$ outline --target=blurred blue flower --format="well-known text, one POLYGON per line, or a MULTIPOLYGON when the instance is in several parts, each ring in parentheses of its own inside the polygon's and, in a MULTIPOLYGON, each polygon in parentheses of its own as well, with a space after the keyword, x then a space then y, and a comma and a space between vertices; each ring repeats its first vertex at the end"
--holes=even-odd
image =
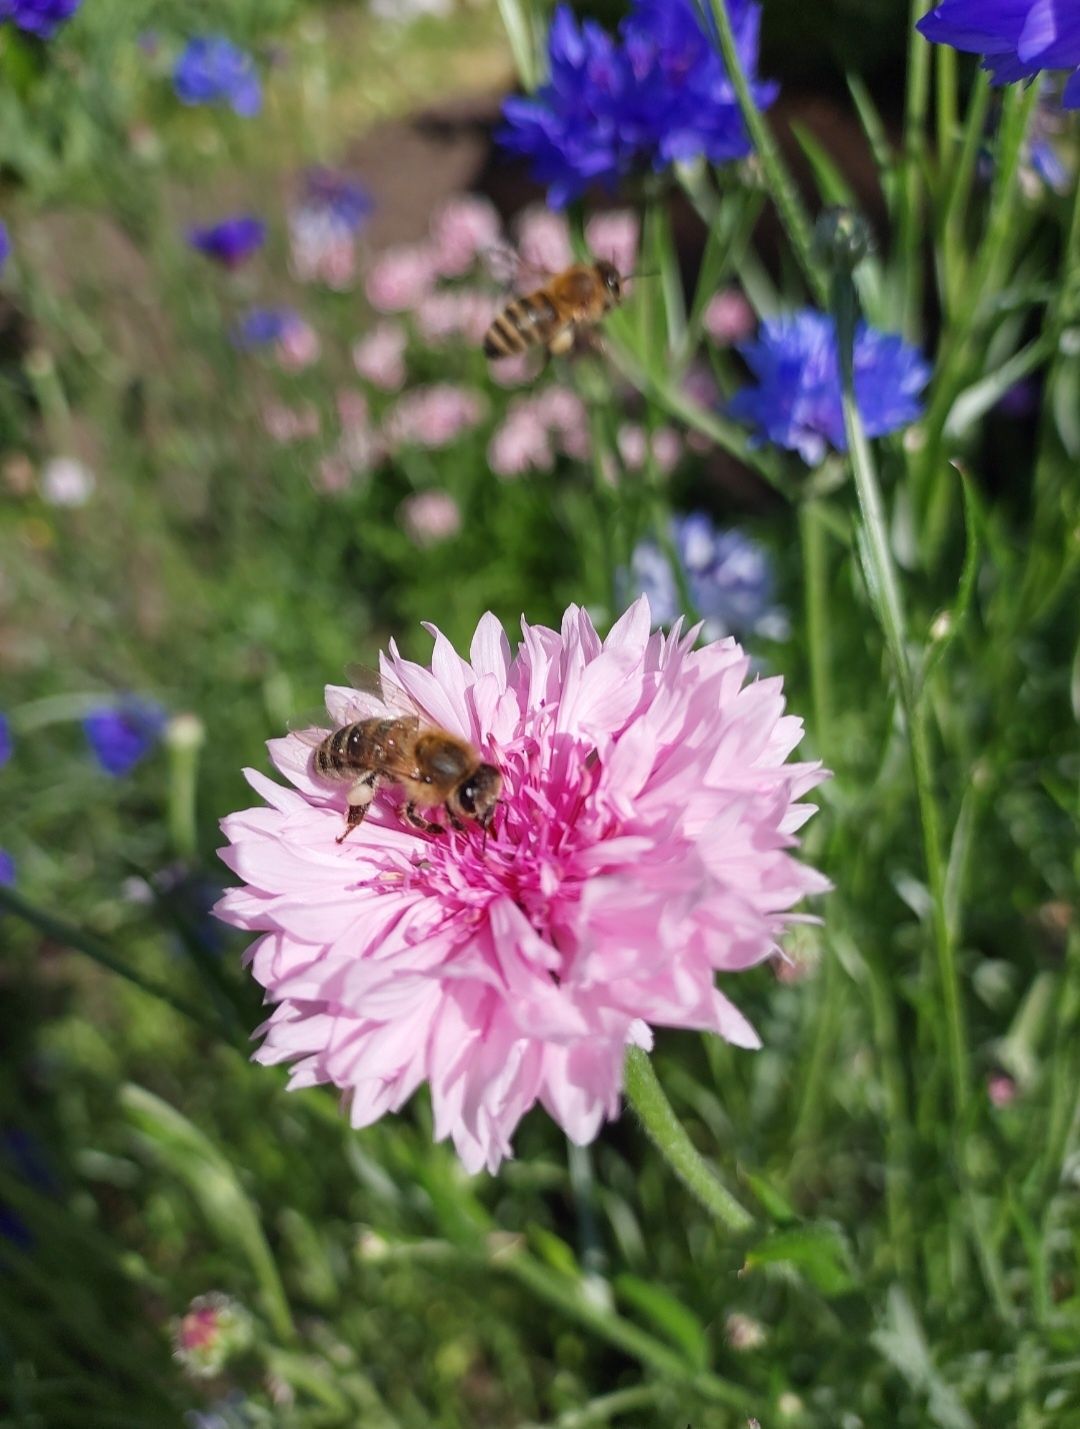
POLYGON ((13 856, 6 850, 0 847, 0 886, 12 886, 16 880, 16 868, 13 856))
POLYGON ((261 104, 261 86, 252 57, 221 35, 207 35, 190 40, 176 64, 173 75, 174 91, 183 103, 191 105, 224 102, 240 117, 252 117, 260 112, 261 104))
MULTIPOLYGON (((743 638, 752 634, 776 640, 787 637, 787 615, 776 605, 773 569, 768 550, 737 529, 719 530, 703 512, 672 516, 670 530, 696 611, 705 622, 705 633, 710 640, 730 634, 743 638)), ((649 538, 639 543, 632 554, 629 573, 623 572, 620 583, 627 604, 643 592, 649 599, 654 625, 668 625, 683 613, 678 585, 667 555, 656 540, 649 538)))
POLYGON ((12 739, 9 720, 0 712, 0 767, 4 766, 11 757, 12 749, 12 739))
POLYGON ((264 243, 266 235, 266 225, 259 219, 250 215, 239 215, 210 226, 190 229, 187 235, 189 244, 207 256, 230 268, 238 267, 256 252, 264 243))
MULTIPOLYGON (((758 380, 758 385, 741 389, 729 403, 728 414, 757 428, 755 440, 797 451, 809 466, 822 462, 829 444, 839 451, 846 450, 835 323, 832 318, 810 309, 763 321, 757 338, 737 348, 758 380)), ((896 335, 882 334, 859 322, 854 340, 854 382, 856 403, 868 436, 880 436, 912 423, 921 415, 924 406, 918 397, 930 378, 931 368, 918 351, 896 335)))
POLYGON ((5 224, 0 219, 0 273, 2 271, 12 250, 12 246, 9 232, 5 224))
MULTIPOLYGON (((616 39, 592 21, 577 22, 567 4, 557 7, 549 33, 549 80, 532 98, 512 98, 503 105, 506 124, 496 137, 505 148, 532 158, 534 177, 548 185, 549 204, 560 209, 597 180, 613 189, 622 177, 649 168, 660 171, 674 162, 703 155, 718 163, 746 156, 751 148, 730 82, 711 33, 707 33, 693 0, 636 0, 616 39)), ((756 81, 760 7, 747 0, 727 0, 740 58, 758 106, 764 109, 776 96, 777 86, 756 81)))
POLYGON ((45 39, 51 38, 57 29, 70 18, 79 7, 81 0, 0 0, 0 23, 8 20, 24 31, 45 39))
POLYGON ((984 55, 983 67, 990 71, 994 83, 1001 84, 1029 78, 1047 69, 1073 70, 1065 86, 1062 101, 1065 108, 1080 108, 1080 6, 1065 0, 945 0, 917 23, 917 28, 927 40, 984 55))
POLYGON ((303 176, 300 200, 300 210, 316 213, 351 234, 356 233, 364 224, 374 209, 374 201, 368 190, 361 184, 341 172, 325 167, 313 167, 306 170, 303 176))
POLYGON ((265 346, 280 341, 290 330, 303 321, 295 311, 289 308, 273 309, 256 308, 250 311, 236 323, 232 333, 234 344, 243 349, 265 346))
POLYGON ((155 703, 135 698, 128 698, 114 705, 99 709, 84 718, 83 728, 95 759, 106 774, 117 777, 127 774, 152 748, 157 741, 165 724, 165 712, 155 703))

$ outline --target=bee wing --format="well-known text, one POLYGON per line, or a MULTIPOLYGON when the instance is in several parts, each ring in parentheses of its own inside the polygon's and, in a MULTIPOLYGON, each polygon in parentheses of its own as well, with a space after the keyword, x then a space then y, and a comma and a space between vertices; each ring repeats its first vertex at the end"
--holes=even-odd
POLYGON ((480 257, 481 263, 488 276, 506 293, 524 293, 542 286, 555 275, 554 271, 528 261, 517 249, 508 244, 495 244, 481 251, 480 257))
POLYGON ((315 748, 336 728, 324 707, 303 712, 289 718, 287 722, 288 731, 310 747, 315 748))
POLYGON ((419 715, 416 704, 404 690, 376 668, 360 664, 349 664, 345 671, 349 684, 348 688, 328 687, 328 708, 330 690, 341 694, 353 720, 375 717, 406 717, 419 715))

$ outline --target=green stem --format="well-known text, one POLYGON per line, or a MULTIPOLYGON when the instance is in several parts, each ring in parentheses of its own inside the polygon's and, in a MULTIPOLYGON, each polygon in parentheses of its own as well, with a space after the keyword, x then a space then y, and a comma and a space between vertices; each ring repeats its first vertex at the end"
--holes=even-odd
POLYGON ((814 722, 814 742, 818 752, 824 757, 831 724, 830 699, 830 670, 828 596, 828 571, 826 549, 827 530, 822 517, 822 502, 811 498, 799 503, 799 522, 804 582, 804 593, 812 706, 814 722))
POLYGON ((530 93, 536 89, 540 80, 540 63, 537 52, 537 30, 534 20, 530 0, 497 0, 500 13, 517 70, 523 86, 530 93))
POLYGON ((907 650, 905 625, 895 564, 889 542, 883 502, 874 463, 855 400, 853 380, 853 353, 856 306, 854 286, 846 273, 834 279, 833 298, 842 379, 844 420, 862 523, 860 535, 868 584, 883 628, 905 717, 932 909, 932 924, 941 996, 946 1018, 946 1044, 954 1109, 959 1120, 966 1108, 969 1088, 968 1056, 954 945, 946 906, 946 869, 937 805, 935 800, 926 707, 919 701, 907 650))
POLYGON ((694 1196, 733 1234, 744 1235, 754 1226, 753 1217, 723 1185, 693 1145, 685 1129, 676 1116, 657 1078, 649 1057, 640 1048, 631 1048, 627 1056, 625 1074, 626 1098, 637 1114, 647 1134, 677 1176, 694 1196))
POLYGON ((752 141, 767 188, 814 299, 821 306, 827 301, 827 287, 819 265, 814 262, 811 226, 775 140, 753 98, 739 55, 725 0, 709 0, 723 61, 736 94, 742 116, 752 141))
POLYGON ((60 944, 84 953, 100 965, 117 974, 194 1022, 201 1028, 226 1041, 230 1040, 220 1026, 207 1018, 203 1009, 177 996, 161 984, 147 977, 115 956, 110 949, 93 936, 37 907, 9 888, 0 887, 0 910, 6 910, 60 944))
POLYGON ((917 22, 930 7, 931 0, 912 0, 909 30, 908 64, 904 122, 902 203, 899 224, 900 269, 904 279, 902 329, 911 340, 917 340, 921 331, 922 301, 923 184, 922 179, 926 142, 926 120, 930 88, 931 47, 914 28, 917 22))

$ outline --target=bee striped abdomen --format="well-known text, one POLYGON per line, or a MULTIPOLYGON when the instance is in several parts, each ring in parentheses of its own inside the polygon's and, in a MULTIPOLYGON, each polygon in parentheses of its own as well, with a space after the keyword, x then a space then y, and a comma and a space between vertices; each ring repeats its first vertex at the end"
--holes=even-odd
POLYGON ((558 316, 555 306, 542 290, 514 300, 491 322, 484 339, 484 353, 490 358, 505 356, 521 353, 530 347, 547 341, 558 324, 558 316))

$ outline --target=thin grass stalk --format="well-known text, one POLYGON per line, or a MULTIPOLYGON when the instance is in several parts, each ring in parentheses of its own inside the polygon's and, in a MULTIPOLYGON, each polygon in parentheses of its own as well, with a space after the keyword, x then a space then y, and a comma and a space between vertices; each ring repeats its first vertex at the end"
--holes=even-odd
POLYGON ((964 236, 976 166, 983 141, 991 91, 989 76, 980 69, 971 92, 960 152, 954 169, 945 167, 943 159, 939 181, 947 190, 940 235, 942 272, 939 286, 946 315, 951 317, 953 301, 962 291, 963 278, 967 270, 964 236))
POLYGON ((766 186, 815 302, 823 306, 827 299, 827 285, 819 266, 814 259, 811 226, 791 177, 785 165, 778 146, 762 114, 755 104, 746 76, 741 64, 725 0, 708 0, 714 20, 722 57, 761 168, 766 186))
POLYGON ((704 1207, 733 1235, 745 1235, 755 1224, 752 1216, 722 1183, 694 1146, 663 1091, 649 1057, 640 1048, 631 1048, 627 1055, 625 1074, 625 1095, 638 1116, 647 1134, 677 1177, 704 1207))
POLYGON ((931 48, 914 27, 931 6, 934 0, 912 0, 909 24, 909 39, 903 139, 903 173, 898 242, 903 283, 902 330, 911 341, 918 341, 922 330, 923 266, 922 257, 924 194, 923 174, 926 150, 926 127, 930 88, 931 48))

